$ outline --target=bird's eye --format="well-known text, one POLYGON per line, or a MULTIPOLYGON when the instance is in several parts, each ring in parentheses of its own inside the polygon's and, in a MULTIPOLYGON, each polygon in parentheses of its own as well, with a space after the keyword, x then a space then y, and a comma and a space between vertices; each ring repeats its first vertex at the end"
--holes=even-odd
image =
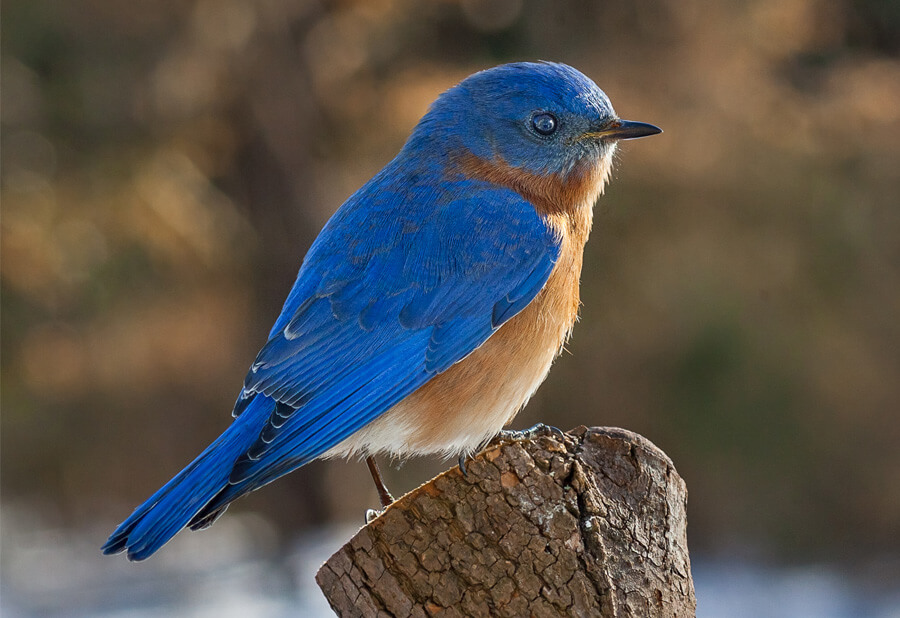
POLYGON ((536 132, 541 135, 548 136, 552 134, 557 130, 558 122, 555 116, 549 113, 543 112, 545 113, 538 113, 532 117, 532 126, 536 132))

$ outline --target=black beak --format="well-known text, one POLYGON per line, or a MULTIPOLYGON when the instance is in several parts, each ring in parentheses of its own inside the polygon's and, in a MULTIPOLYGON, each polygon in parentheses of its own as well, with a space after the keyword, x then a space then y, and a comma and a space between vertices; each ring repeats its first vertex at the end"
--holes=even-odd
POLYGON ((662 133, 662 130, 656 126, 651 124, 640 122, 616 119, 605 122, 595 130, 590 131, 583 136, 585 138, 595 138, 621 140, 638 138, 662 133))

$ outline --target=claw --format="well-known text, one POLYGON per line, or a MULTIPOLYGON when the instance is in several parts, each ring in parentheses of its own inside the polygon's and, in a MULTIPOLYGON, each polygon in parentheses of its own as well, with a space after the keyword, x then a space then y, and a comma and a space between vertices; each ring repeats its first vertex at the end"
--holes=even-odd
POLYGON ((385 509, 378 510, 374 509, 367 509, 365 513, 365 523, 369 524, 379 517, 383 513, 385 509))
POLYGON ((549 431, 549 433, 560 440, 564 440, 566 435, 564 431, 554 426, 547 425, 538 423, 542 427, 543 427, 545 431, 549 431))
POLYGON ((466 465, 466 455, 460 455, 458 459, 458 466, 460 471, 465 478, 469 477, 468 476, 466 465))

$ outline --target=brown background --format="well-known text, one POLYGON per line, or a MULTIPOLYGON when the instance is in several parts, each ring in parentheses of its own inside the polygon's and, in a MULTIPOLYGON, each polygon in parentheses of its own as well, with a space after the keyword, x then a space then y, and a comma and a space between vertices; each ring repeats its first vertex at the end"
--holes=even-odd
MULTIPOLYGON (((340 203, 393 156, 432 98, 468 74, 505 61, 547 59, 571 63, 597 81, 623 117, 663 126, 663 136, 623 144, 613 182, 598 207, 584 271, 582 319, 568 348, 516 426, 541 420, 566 428, 580 424, 622 426, 645 435, 671 455, 690 490, 689 537, 694 553, 795 561, 868 561, 900 552, 900 7, 897 2, 808 0, 583 2, 378 0, 374 2, 174 1, 149 2, 8 0, 2 4, 2 483, 4 507, 28 509, 50 526, 107 530, 185 464, 224 428, 245 371, 263 341, 311 240, 340 203)), ((325 522, 354 521, 377 500, 362 463, 313 463, 234 507, 269 519, 281 539, 325 522)), ((446 464, 414 461, 387 474, 395 491, 410 489, 446 464)))

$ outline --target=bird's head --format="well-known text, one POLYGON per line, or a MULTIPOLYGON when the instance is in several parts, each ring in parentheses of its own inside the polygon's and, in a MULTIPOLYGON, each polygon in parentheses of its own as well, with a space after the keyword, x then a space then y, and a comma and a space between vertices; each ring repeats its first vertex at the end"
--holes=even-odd
POLYGON ((588 77, 564 63, 508 63, 473 74, 437 99, 414 133, 411 143, 442 150, 461 149, 484 161, 494 161, 529 174, 567 176, 571 171, 585 166, 609 168, 617 141, 661 133, 659 128, 645 123, 626 121, 618 118, 607 96, 588 77))

